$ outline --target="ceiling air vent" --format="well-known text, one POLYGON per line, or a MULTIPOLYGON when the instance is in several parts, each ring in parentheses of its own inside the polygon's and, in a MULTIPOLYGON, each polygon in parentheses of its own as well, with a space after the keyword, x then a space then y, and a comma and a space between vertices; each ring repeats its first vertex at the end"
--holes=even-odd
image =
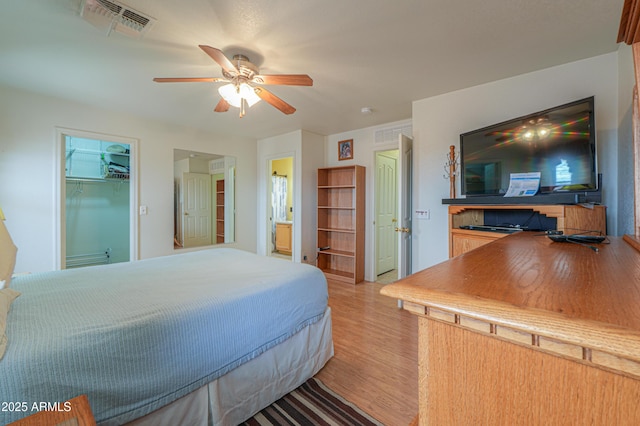
POLYGON ((106 36, 110 35, 112 31, 115 31, 131 37, 141 37, 151 27, 155 20, 119 2, 106 0, 83 0, 81 6, 80 15, 87 21, 98 28, 106 31, 106 36))

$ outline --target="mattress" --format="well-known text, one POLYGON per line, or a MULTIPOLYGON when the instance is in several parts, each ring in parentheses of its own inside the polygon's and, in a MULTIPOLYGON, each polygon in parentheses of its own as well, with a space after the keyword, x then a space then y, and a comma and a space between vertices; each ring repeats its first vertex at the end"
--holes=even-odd
MULTIPOLYGON (((12 287, 23 294, 13 303, 7 322, 8 348, 0 364, 0 394, 5 401, 25 402, 26 408, 36 404, 61 402, 80 394, 88 394, 97 422, 108 424, 122 424, 152 412, 206 385, 284 341, 324 316, 328 299, 326 281, 322 273, 315 267, 257 255, 230 248, 217 248, 133 262, 21 276, 12 281, 12 287)), ((0 411, 0 423, 4 424, 23 417, 32 412, 0 411)))

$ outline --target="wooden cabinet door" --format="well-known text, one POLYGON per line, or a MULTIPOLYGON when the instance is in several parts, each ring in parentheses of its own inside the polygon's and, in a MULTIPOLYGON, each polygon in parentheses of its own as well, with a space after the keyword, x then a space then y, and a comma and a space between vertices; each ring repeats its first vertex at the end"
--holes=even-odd
POLYGON ((292 233, 292 229, 291 224, 277 223, 276 226, 276 250, 287 253, 291 253, 292 247, 292 233))
POLYGON ((489 243, 505 236, 509 234, 494 233, 481 231, 473 232, 456 232, 452 229, 451 234, 451 240, 452 244, 450 257, 454 257, 489 243))

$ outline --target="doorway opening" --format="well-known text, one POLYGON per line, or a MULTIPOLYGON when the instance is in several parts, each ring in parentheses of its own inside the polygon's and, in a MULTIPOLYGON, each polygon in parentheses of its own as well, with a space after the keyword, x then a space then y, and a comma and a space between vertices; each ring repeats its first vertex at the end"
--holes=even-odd
POLYGON ((374 250, 375 258, 372 266, 378 283, 387 284, 411 274, 412 216, 412 185, 413 139, 401 133, 398 136, 398 148, 374 152, 375 169, 374 184, 374 213, 375 221, 374 250))
POLYGON ((57 185, 58 203, 56 262, 60 269, 65 269, 113 263, 126 262, 137 259, 137 217, 135 213, 136 200, 135 169, 135 141, 103 135, 72 131, 58 131, 59 181, 57 185))
POLYGON ((270 205, 269 216, 270 220, 268 244, 269 248, 267 251, 268 255, 285 259, 292 260, 293 246, 293 156, 271 159, 269 173, 270 175, 268 200, 270 200, 270 205))
POLYGON ((388 150, 376 152, 375 159, 375 219, 376 261, 375 267, 376 277, 376 282, 383 284, 388 284, 398 280, 398 248, 396 231, 398 219, 398 161, 399 149, 388 150))

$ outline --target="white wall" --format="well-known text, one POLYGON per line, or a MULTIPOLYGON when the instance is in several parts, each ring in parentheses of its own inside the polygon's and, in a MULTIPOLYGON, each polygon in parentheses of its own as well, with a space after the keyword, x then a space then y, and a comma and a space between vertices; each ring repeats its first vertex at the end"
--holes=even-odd
POLYGON ((54 212, 54 154, 56 127, 82 130, 139 139, 139 203, 148 207, 148 215, 139 217, 139 259, 173 254, 173 148, 237 156, 237 227, 235 247, 255 251, 256 173, 256 149, 255 140, 223 138, 210 134, 115 112, 102 110, 77 103, 0 86, 0 192, 0 204, 7 218, 6 225, 19 249, 16 270, 36 272, 55 269, 54 212))
MULTIPOLYGON (((271 200, 269 194, 270 189, 269 185, 270 165, 271 160, 287 157, 293 157, 293 202, 294 206, 299 205, 300 201, 300 189, 298 183, 300 174, 301 143, 301 131, 296 131, 284 135, 258 140, 257 145, 257 213, 255 218, 257 234, 256 239, 256 253, 266 256, 269 252, 268 235, 271 200)), ((299 216, 294 209, 292 231, 293 259, 297 258, 295 251, 299 244, 300 224, 299 216)))
POLYGON ((450 144, 459 147, 459 135, 465 132, 594 95, 596 120, 598 167, 603 176, 603 203, 608 206, 607 214, 609 234, 617 234, 618 186, 617 178, 618 150, 617 132, 618 126, 618 61, 616 53, 604 55, 498 81, 414 102, 413 107, 413 125, 415 170, 414 179, 414 209, 431 209, 431 220, 414 221, 413 244, 413 258, 414 272, 447 259, 448 253, 447 235, 448 221, 447 206, 441 204, 441 200, 449 197, 449 183, 443 177, 443 167, 450 144))
POLYGON ((257 230, 256 249, 258 254, 267 254, 267 231, 270 224, 268 213, 271 201, 268 195, 269 188, 268 184, 270 171, 269 164, 271 160, 286 157, 293 157, 293 193, 292 260, 299 262, 307 258, 306 262, 315 264, 316 246, 316 207, 317 191, 316 187, 317 177, 316 169, 323 166, 324 136, 301 130, 286 134, 258 140, 257 155, 258 160, 257 195, 258 201, 256 223, 257 230))
POLYGON ((129 182, 125 181, 117 182, 88 182, 66 181, 66 256, 104 253, 107 249, 111 249, 110 258, 110 263, 127 262, 130 258, 130 238, 129 234, 130 220, 130 193, 129 182))
POLYGON ((302 186, 301 201, 302 209, 298 208, 298 212, 301 216, 301 261, 315 265, 317 246, 317 169, 324 166, 324 154, 325 136, 303 131, 302 134, 302 159, 301 164, 302 186), (307 258, 306 262, 304 259, 305 255, 307 258))

